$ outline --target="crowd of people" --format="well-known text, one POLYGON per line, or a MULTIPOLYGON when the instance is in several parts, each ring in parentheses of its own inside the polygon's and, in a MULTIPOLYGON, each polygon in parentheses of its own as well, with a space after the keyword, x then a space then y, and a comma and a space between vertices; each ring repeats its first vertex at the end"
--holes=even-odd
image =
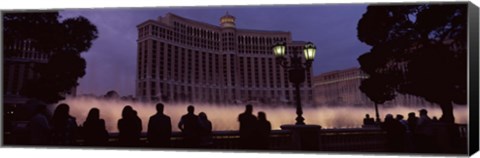
MULTIPOLYGON (((108 141, 111 137, 105 126, 105 122, 100 116, 100 110, 96 108, 92 108, 88 113, 87 117, 82 126, 78 126, 75 118, 69 114, 69 105, 62 103, 57 106, 51 118, 45 105, 37 106, 35 113, 28 123, 30 145, 73 145, 102 146, 121 146, 130 147, 143 146, 160 147, 165 148, 172 147, 172 122, 169 116, 164 113, 164 106, 161 102, 156 104, 156 113, 149 118, 146 136, 148 141, 141 141, 142 133, 142 121, 135 110, 131 106, 127 105, 122 109, 121 117, 118 121, 117 127, 119 132, 117 141, 113 144, 108 141), (80 144, 77 140, 83 140, 80 144)), ((379 127, 386 132, 387 147, 390 152, 436 152, 434 132, 434 126, 438 121, 428 116, 427 110, 421 109, 418 118, 414 112, 408 113, 408 118, 405 120, 402 114, 397 114, 395 118, 392 114, 387 114, 382 123, 378 118, 376 121, 367 114, 364 120, 364 127, 379 127)), ((255 117, 252 105, 246 105, 244 112, 238 115, 239 129, 239 147, 242 149, 268 149, 271 129, 271 125, 267 118, 265 113, 261 111, 255 117)), ((174 145, 175 147, 196 148, 211 148, 214 144, 212 137, 212 123, 208 118, 206 112, 201 112, 195 115, 195 107, 191 105, 187 107, 187 114, 183 115, 178 123, 178 127, 181 131, 181 139, 183 146, 174 145)))
POLYGON ((425 153, 438 152, 435 142, 435 125, 439 125, 437 124, 440 123, 436 117, 430 118, 426 109, 420 109, 418 118, 414 112, 408 113, 408 118, 405 120, 403 115, 397 114, 394 119, 393 114, 387 114, 382 122, 378 121, 380 120, 375 121, 367 113, 363 121, 364 123, 364 127, 374 126, 379 126, 382 130, 386 131, 387 147, 390 152, 416 152, 425 153))
MULTIPOLYGON (((106 146, 111 145, 108 141, 110 137, 105 125, 105 121, 100 118, 100 110, 97 108, 91 108, 83 126, 78 126, 75 118, 68 113, 70 108, 68 104, 62 103, 57 106, 50 120, 48 117, 48 111, 45 105, 39 105, 35 111, 28 124, 28 128, 30 136, 30 144, 35 145, 78 145, 79 138, 84 141, 81 144, 89 146, 106 146)), ((253 113, 253 105, 246 105, 246 110, 238 116, 240 127, 239 131, 240 135, 240 145, 242 149, 267 149, 269 144, 269 138, 271 130, 271 125, 264 112, 258 112, 258 119, 253 113)), ((206 112, 200 112, 197 116, 193 105, 187 106, 187 114, 183 115, 178 124, 178 128, 181 130, 183 142, 185 148, 207 148, 212 147, 213 143, 212 134, 212 123, 208 119, 206 112)), ((148 145, 152 147, 161 147, 166 148, 171 147, 172 125, 170 117, 164 114, 164 105, 161 103, 156 103, 156 113, 149 118, 146 136, 148 145)), ((138 116, 137 111, 127 104, 123 109, 117 125, 118 131, 118 146, 134 147, 142 145, 140 140, 142 133, 142 121, 138 116)))

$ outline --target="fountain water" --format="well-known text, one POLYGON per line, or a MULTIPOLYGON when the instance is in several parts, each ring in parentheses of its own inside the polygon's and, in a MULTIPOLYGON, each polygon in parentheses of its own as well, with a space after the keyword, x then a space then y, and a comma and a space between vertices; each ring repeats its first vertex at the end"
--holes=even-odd
MULTIPOLYGON (((62 102, 70 105, 70 114, 76 118, 77 124, 81 125, 85 120, 89 110, 94 107, 100 109, 100 116, 105 120, 108 132, 118 132, 117 123, 121 116, 121 111, 125 105, 131 105, 137 112, 142 121, 143 131, 146 131, 149 117, 156 113, 155 107, 155 103, 148 103, 118 100, 112 99, 100 99, 92 97, 70 97, 62 102)), ((320 125, 324 128, 352 128, 361 127, 365 114, 369 114, 374 117, 374 107, 359 107, 339 106, 337 107, 304 107, 304 117, 307 124, 315 124, 320 125)), ((213 130, 238 130, 237 116, 244 111, 244 105, 228 105, 206 104, 193 104, 195 107, 195 113, 205 112, 213 125, 213 130)), ((282 124, 294 124, 296 115, 294 106, 290 107, 280 107, 262 106, 254 105, 254 114, 260 111, 264 111, 267 115, 267 119, 271 122, 273 129, 279 129, 282 124)), ((406 120, 408 112, 415 112, 418 117, 418 110, 424 108, 428 110, 430 118, 435 116, 439 118, 441 114, 440 108, 435 106, 426 107, 405 107, 401 106, 391 107, 384 107, 380 106, 379 109, 382 119, 387 113, 404 115, 406 120)), ((172 122, 172 130, 179 131, 177 125, 181 116, 187 113, 186 107, 190 104, 170 104, 166 103, 164 113, 170 117, 172 122)), ((454 110, 454 114, 456 118, 456 123, 466 124, 468 117, 468 108, 465 106, 455 106, 454 110)))

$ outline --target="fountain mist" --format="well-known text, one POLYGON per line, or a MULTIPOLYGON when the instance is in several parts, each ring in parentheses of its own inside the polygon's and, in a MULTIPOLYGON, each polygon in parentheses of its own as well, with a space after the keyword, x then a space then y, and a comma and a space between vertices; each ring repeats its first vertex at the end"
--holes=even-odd
MULTIPOLYGON (((143 131, 146 131, 149 117, 156 113, 155 107, 155 103, 148 103, 128 101, 99 99, 91 97, 70 97, 62 102, 70 105, 70 114, 76 118, 77 124, 82 125, 85 120, 89 110, 94 107, 100 109, 100 116, 104 119, 109 132, 118 132, 117 123, 121 116, 121 111, 125 105, 131 105, 137 112, 142 121, 143 131)), ((352 128, 361 127, 365 114, 370 114, 371 117, 374 117, 375 112, 373 107, 356 107, 341 106, 337 107, 304 107, 304 116, 306 124, 317 124, 322 126, 322 128, 352 128)), ((244 111, 244 106, 232 105, 202 104, 193 104, 195 107, 195 113, 205 112, 213 125, 213 130, 238 130, 237 116, 244 111)), ((279 129, 282 124, 294 124, 296 115, 295 112, 295 107, 278 107, 254 106, 254 114, 260 111, 264 111, 267 115, 267 119, 271 122, 273 129, 279 129)), ((400 106, 385 108, 379 105, 380 116, 382 120, 386 113, 397 114, 403 114, 406 119, 409 112, 415 112, 418 117, 418 110, 424 108, 428 110, 428 115, 431 117, 435 116, 439 118, 441 115, 441 111, 439 107, 404 107, 400 106)), ((179 131, 177 125, 181 116, 187 113, 186 109, 189 104, 170 104, 166 103, 164 113, 171 118, 173 131, 179 131)), ((468 110, 466 106, 454 106, 454 115, 457 123, 466 124, 468 116, 468 110)))

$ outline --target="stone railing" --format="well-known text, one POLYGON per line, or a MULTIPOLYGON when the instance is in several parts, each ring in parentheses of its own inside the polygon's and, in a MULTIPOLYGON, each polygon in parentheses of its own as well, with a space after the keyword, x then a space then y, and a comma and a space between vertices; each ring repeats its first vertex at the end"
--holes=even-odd
POLYGON ((321 129, 321 151, 350 151, 355 152, 364 151, 369 152, 382 151, 386 151, 385 145, 386 143, 385 132, 377 128, 355 128, 351 129, 321 129))
MULTIPOLYGON (((387 141, 385 132, 378 128, 350 128, 346 129, 320 129, 316 132, 312 133, 318 138, 308 140, 309 137, 302 138, 294 135, 292 130, 272 130, 269 141, 270 143, 268 150, 279 150, 284 151, 303 150, 295 145, 299 139, 307 140, 311 143, 318 143, 318 147, 308 151, 326 151, 371 152, 383 152, 387 151, 386 146, 387 141)), ((213 131, 213 144, 208 147, 208 149, 222 150, 223 149, 233 150, 240 149, 239 138, 239 131, 213 131)), ((4 140, 3 145, 28 145, 28 134, 17 131, 16 133, 4 132, 4 140)), ((456 125, 459 133, 459 144, 463 144, 458 148, 466 150, 467 146, 467 125, 456 125)), ((173 132, 171 139, 171 148, 183 148, 185 145, 181 132, 173 132)), ((105 147, 118 147, 118 133, 110 133, 109 140, 105 147)), ((145 147, 149 147, 145 132, 143 133, 140 139, 140 143, 137 147, 141 148, 145 147)), ((73 146, 83 146, 83 139, 77 139, 77 144, 73 146)))
MULTIPOLYGON (((212 144, 207 148, 212 149, 240 149, 239 138, 239 131, 214 131, 212 134, 212 144)), ((272 130, 271 132, 269 141, 270 143, 269 149, 276 150, 281 150, 288 149, 290 142, 290 135, 289 131, 283 130, 272 130)), ((171 148, 183 148, 185 145, 181 132, 172 132, 171 141, 171 148)), ((110 133, 109 141, 107 146, 118 146, 118 133, 110 133)), ((139 147, 149 147, 147 138, 146 137, 146 133, 142 133, 140 141, 139 147)), ((80 139, 77 141, 80 146, 83 144, 83 140, 80 139)))

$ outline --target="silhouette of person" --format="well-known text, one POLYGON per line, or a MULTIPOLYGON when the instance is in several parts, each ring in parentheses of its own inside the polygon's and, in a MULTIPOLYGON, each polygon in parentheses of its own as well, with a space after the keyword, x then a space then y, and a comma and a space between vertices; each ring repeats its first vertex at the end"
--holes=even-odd
POLYGON ((258 116, 257 127, 256 126, 257 132, 257 142, 256 142, 258 149, 268 149, 269 147, 269 139, 271 130, 271 126, 270 122, 266 119, 266 114, 263 112, 258 112, 258 116))
POLYGON ((85 145, 97 146, 106 145, 106 144, 108 140, 108 133, 105 127, 105 121, 102 119, 100 119, 100 112, 98 108, 91 108, 89 112, 85 122, 83 124, 83 129, 85 140, 85 145))
POLYGON ((409 114, 408 112, 407 125, 408 123, 407 140, 407 146, 408 151, 413 152, 414 152, 417 147, 416 146, 416 141, 417 137, 416 132, 417 123, 419 118, 415 116, 415 114, 414 112, 410 112, 409 114))
POLYGON ((380 127, 387 132, 387 147, 390 152, 403 152, 404 146, 405 127, 397 120, 395 120, 391 114, 387 114, 383 123, 380 127))
MULTIPOLYGON (((407 151, 407 149, 409 149, 411 134, 411 132, 407 121, 405 119, 404 121, 404 116, 400 114, 398 114, 396 115, 396 119, 403 127, 404 132, 403 130, 401 133, 403 136, 404 137, 399 139, 402 139, 399 141, 403 141, 404 146, 401 147, 401 151, 407 151)), ((400 137, 402 137, 401 135, 400 137)))
POLYGON ((202 112, 200 112, 198 116, 199 117, 200 133, 200 146, 206 148, 210 147, 213 143, 212 138, 212 123, 209 121, 207 116, 206 113, 202 112))
POLYGON ((185 147, 197 147, 199 144, 199 128, 200 128, 198 116, 194 114, 194 106, 190 105, 187 108, 188 113, 182 116, 178 124, 178 128, 181 130, 184 137, 185 143, 185 147))
POLYGON ((408 123, 405 119, 404 121, 404 116, 400 114, 397 114, 396 116, 396 120, 400 122, 404 127, 406 131, 409 131, 409 128, 408 123))
POLYGON ((434 150, 434 144, 432 143, 433 139, 432 134, 432 121, 428 115, 428 111, 425 109, 421 109, 419 112, 419 118, 417 124, 415 135, 416 135, 416 141, 418 149, 418 152, 424 152, 422 153, 429 152, 433 152, 434 150))
POLYGON ((252 114, 253 110, 253 106, 249 104, 248 104, 244 113, 239 114, 238 119, 238 120, 240 124, 239 132, 240 136, 240 142, 241 148, 246 149, 252 149, 254 148, 255 138, 255 131, 257 122, 257 118, 252 114))
POLYGON ((171 121, 170 117, 164 114, 164 105, 161 103, 157 103, 156 106, 157 113, 150 117, 148 124, 147 135, 148 140, 150 144, 151 145, 157 147, 169 147, 170 145, 170 141, 172 130, 171 121))
POLYGON ((139 141, 142 129, 141 119, 136 115, 136 113, 131 106, 128 105, 123 108, 122 113, 122 118, 118 120, 119 140, 120 145, 125 146, 135 146, 139 144, 140 143, 139 141))
POLYGON ((409 114, 408 112, 408 116, 407 121, 409 129, 411 133, 414 133, 416 128, 417 124, 419 118, 415 116, 415 113, 414 112, 410 112, 409 114))
POLYGON ((370 118, 369 114, 366 114, 364 119, 363 120, 363 124, 367 126, 375 125, 374 119, 372 118, 370 118))
POLYGON ((75 139, 77 127, 76 119, 69 114, 69 105, 64 103, 62 103, 57 106, 55 110, 51 121, 52 129, 52 144, 57 145, 72 145, 75 143, 75 139))
POLYGON ((42 104, 38 104, 35 110, 35 113, 28 123, 28 127, 30 135, 30 141, 31 145, 47 145, 49 142, 50 132, 51 128, 47 117, 47 110, 46 105, 42 104))

